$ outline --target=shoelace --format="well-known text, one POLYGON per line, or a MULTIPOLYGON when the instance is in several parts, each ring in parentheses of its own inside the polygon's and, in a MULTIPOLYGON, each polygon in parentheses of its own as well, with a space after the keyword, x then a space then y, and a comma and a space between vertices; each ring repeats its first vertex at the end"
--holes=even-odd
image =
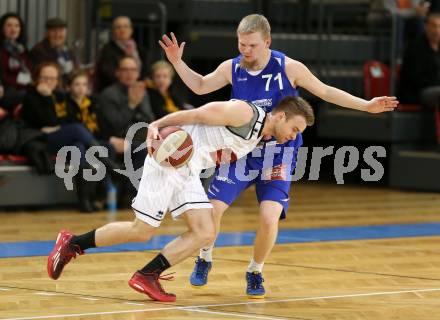
POLYGON ((156 281, 159 290, 164 294, 167 295, 172 295, 168 293, 163 289, 163 288, 158 280, 172 281, 174 280, 174 276, 171 275, 175 273, 176 272, 173 272, 168 274, 162 275, 158 275, 157 273, 153 273, 153 274, 156 278, 157 282, 156 281))
POLYGON ((260 273, 256 274, 252 273, 250 277, 250 283, 249 283, 252 288, 257 288, 261 287, 262 283, 264 280, 261 275, 260 273))
POLYGON ((84 254, 84 253, 80 248, 78 245, 70 245, 65 249, 68 251, 63 257, 61 260, 61 261, 63 264, 64 265, 68 263, 72 258, 76 259, 76 256, 84 254))
POLYGON ((173 281, 175 279, 174 276, 171 276, 176 273, 174 272, 173 272, 168 274, 163 275, 159 275, 158 278, 158 280, 173 281))
POLYGON ((203 277, 207 274, 208 270, 208 263, 205 261, 201 259, 199 259, 196 264, 196 276, 199 277, 203 277))

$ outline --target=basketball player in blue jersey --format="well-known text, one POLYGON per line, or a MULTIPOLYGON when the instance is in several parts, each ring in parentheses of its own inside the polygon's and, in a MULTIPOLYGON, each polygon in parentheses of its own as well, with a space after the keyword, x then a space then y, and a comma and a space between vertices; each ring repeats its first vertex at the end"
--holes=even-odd
MULTIPOLYGON (((211 74, 203 76, 192 70, 182 59, 185 42, 179 44, 173 33, 169 37, 165 34, 159 43, 182 80, 195 94, 206 94, 232 83, 232 98, 246 100, 263 107, 268 112, 286 95, 298 96, 297 88, 301 87, 328 102, 344 107, 372 113, 376 113, 394 110, 398 103, 395 97, 376 97, 369 101, 354 96, 339 89, 326 85, 313 75, 305 65, 284 55, 283 53, 270 49, 271 40, 269 23, 263 15, 253 14, 243 18, 237 29, 239 57, 222 62, 211 74)), ((218 169, 208 191, 208 196, 214 208, 214 218, 218 235, 222 215, 240 193, 255 182, 259 209, 260 221, 254 244, 253 256, 246 272, 247 288, 247 295, 252 298, 262 298, 265 294, 262 275, 263 264, 274 246, 278 231, 278 221, 285 216, 288 208, 290 183, 286 178, 295 168, 296 153, 303 142, 300 133, 296 139, 277 146, 281 148, 281 152, 275 154, 272 168, 263 168, 264 154, 275 146, 267 142, 259 156, 247 155, 245 170, 260 170, 258 175, 253 181, 241 181, 235 177, 235 166, 231 164, 227 178, 219 175, 218 169), (286 158, 295 159, 290 163, 282 163, 285 147, 294 147, 294 154, 286 158)), ((193 286, 202 286, 207 283, 208 273, 212 266, 213 245, 201 249, 194 271, 189 279, 193 286)))

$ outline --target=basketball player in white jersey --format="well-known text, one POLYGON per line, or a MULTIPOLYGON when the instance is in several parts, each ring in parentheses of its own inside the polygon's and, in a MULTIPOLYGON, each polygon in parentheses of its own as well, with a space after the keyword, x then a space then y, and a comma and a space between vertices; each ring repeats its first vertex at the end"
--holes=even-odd
POLYGON ((174 219, 183 218, 188 230, 166 245, 158 255, 133 275, 129 282, 131 287, 155 300, 172 303, 177 297, 173 294, 165 292, 158 279, 168 280, 172 277, 160 276, 163 271, 187 258, 196 250, 211 243, 216 235, 212 212, 212 207, 203 188, 199 178, 200 171, 213 166, 217 162, 216 155, 227 149, 237 159, 249 153, 263 137, 274 137, 280 144, 293 139, 314 122, 313 110, 307 102, 297 97, 285 97, 270 113, 266 113, 262 108, 241 100, 209 103, 197 109, 172 113, 150 124, 147 141, 158 138, 158 128, 180 125, 191 135, 193 142, 193 155, 187 164, 177 169, 160 166, 151 156, 147 156, 138 193, 132 205, 136 218, 131 222, 114 222, 78 236, 64 230, 59 233, 54 248, 48 258, 47 267, 49 276, 53 279, 58 279, 64 267, 73 258, 90 248, 133 242, 141 242, 150 240, 161 223, 166 213, 170 212, 174 219))

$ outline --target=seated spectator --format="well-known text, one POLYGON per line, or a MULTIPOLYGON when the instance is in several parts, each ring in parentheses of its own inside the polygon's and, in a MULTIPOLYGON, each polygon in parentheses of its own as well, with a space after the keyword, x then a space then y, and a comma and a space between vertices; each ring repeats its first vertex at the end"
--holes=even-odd
MULTIPOLYGON (((101 93, 99 98, 100 112, 100 118, 102 118, 102 129, 103 133, 115 147, 116 151, 121 155, 125 152, 131 152, 131 157, 134 169, 142 168, 146 155, 146 150, 144 149, 134 153, 134 150, 145 142, 146 133, 146 129, 139 130, 131 143, 131 150, 127 150, 127 143, 123 142, 130 127, 137 122, 145 122, 150 123, 156 119, 152 110, 145 86, 143 82, 138 81, 140 72, 138 62, 134 57, 124 57, 120 60, 116 73, 117 83, 108 87, 101 93)), ((128 191, 132 194, 136 191, 132 189, 128 191)))
POLYGON ((0 86, 3 93, 0 100, 0 104, 9 110, 13 109, 16 105, 20 104, 26 92, 26 88, 31 82, 31 64, 26 46, 25 32, 23 22, 19 16, 15 13, 5 13, 0 19, 0 86))
POLYGON ((140 78, 144 79, 147 75, 148 70, 147 53, 142 47, 138 46, 134 40, 132 39, 133 29, 131 21, 128 17, 120 16, 114 19, 112 23, 112 38, 108 43, 104 45, 99 54, 95 72, 96 82, 95 89, 99 92, 105 88, 113 84, 117 81, 115 74, 120 59, 125 56, 130 56, 134 58, 139 66, 140 70, 140 78))
MULTIPOLYGON (((118 147, 124 143, 124 139, 113 137, 113 139, 107 140, 102 134, 101 126, 99 122, 98 111, 99 108, 97 99, 88 95, 90 88, 89 73, 82 70, 76 70, 71 73, 67 82, 67 93, 66 98, 67 108, 73 112, 75 122, 82 123, 98 140, 100 145, 104 146, 108 151, 110 160, 104 159, 104 163, 109 170, 107 173, 113 173, 111 169, 120 166, 114 162, 116 155, 116 147, 118 147), (106 163, 109 161, 113 162, 110 164, 106 163)), ((99 199, 104 200, 105 193, 111 186, 116 184, 121 181, 120 177, 115 178, 114 174, 112 180, 112 175, 107 174, 103 183, 99 183, 98 186, 102 186, 99 199)))
POLYGON ((152 107, 155 114, 156 118, 160 118, 170 113, 184 109, 182 101, 175 95, 170 91, 170 87, 172 83, 174 75, 174 70, 171 64, 163 60, 161 60, 154 63, 151 68, 152 72, 152 80, 153 84, 152 88, 149 88, 148 90, 152 107))
POLYGON ((408 45, 405 51, 401 68, 398 92, 398 98, 401 103, 416 104, 420 104, 422 91, 432 86, 440 86, 440 52, 439 48, 440 40, 440 13, 431 13, 428 17, 425 26, 425 32, 408 45))
POLYGON ((46 31, 45 38, 34 46, 30 52, 31 60, 35 66, 45 62, 51 62, 58 63, 61 71, 64 83, 67 81, 68 76, 73 70, 78 68, 79 66, 78 60, 73 49, 69 48, 66 44, 67 34, 67 26, 66 22, 59 18, 52 18, 47 20, 45 25, 46 31))
POLYGON ((66 83, 67 92, 66 101, 68 105, 68 109, 73 112, 75 121, 83 124, 90 132, 96 136, 99 136, 100 129, 99 127, 97 113, 97 101, 92 97, 88 95, 90 86, 88 73, 86 71, 76 70, 71 73, 66 83))
MULTIPOLYGON (((49 150, 52 154, 56 154, 61 147, 66 146, 75 146, 79 149, 81 154, 79 172, 76 176, 76 183, 80 210, 84 212, 91 212, 95 210, 93 205, 91 196, 94 190, 94 184, 85 180, 82 175, 83 169, 90 168, 85 158, 85 153, 89 147, 99 145, 95 138, 85 126, 79 123, 75 123, 75 115, 73 111, 69 109, 65 101, 64 94, 57 90, 61 75, 58 64, 51 62, 47 62, 37 66, 34 76, 34 87, 28 91, 23 101, 23 119, 32 127, 39 130, 44 133, 48 144, 49 150)), ((100 161, 104 161, 105 157, 100 161)))

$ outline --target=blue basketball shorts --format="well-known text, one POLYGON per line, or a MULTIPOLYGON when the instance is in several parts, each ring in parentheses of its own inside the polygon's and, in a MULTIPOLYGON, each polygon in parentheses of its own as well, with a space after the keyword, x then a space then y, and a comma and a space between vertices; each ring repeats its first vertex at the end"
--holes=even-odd
POLYGON ((285 219, 289 204, 289 193, 291 186, 291 182, 289 177, 295 169, 297 151, 299 147, 295 145, 294 154, 287 158, 292 159, 287 163, 282 163, 285 158, 283 152, 274 155, 273 159, 268 160, 264 156, 267 152, 267 146, 263 152, 263 156, 254 156, 250 154, 229 165, 223 165, 217 168, 213 179, 207 192, 208 198, 222 201, 230 206, 238 196, 246 189, 253 184, 255 184, 258 203, 268 200, 277 202, 281 204, 283 208, 280 219, 285 219))

